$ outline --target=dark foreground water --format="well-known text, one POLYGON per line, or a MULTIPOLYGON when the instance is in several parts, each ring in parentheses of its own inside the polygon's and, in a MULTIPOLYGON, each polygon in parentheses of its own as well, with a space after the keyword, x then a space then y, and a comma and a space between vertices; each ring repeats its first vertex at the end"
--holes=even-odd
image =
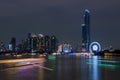
POLYGON ((38 64, 24 66, 18 67, 12 66, 11 68, 10 64, 0 64, 0 80, 120 80, 120 58, 110 58, 106 57, 102 58, 97 56, 91 57, 87 58, 89 57, 68 56, 64 55, 66 56, 57 56, 56 59, 51 59, 45 58, 46 60, 45 62, 38 64))

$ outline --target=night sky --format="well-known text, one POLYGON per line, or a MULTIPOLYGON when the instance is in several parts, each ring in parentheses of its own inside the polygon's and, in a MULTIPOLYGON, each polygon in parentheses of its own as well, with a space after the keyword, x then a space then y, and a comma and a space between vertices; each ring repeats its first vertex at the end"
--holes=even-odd
POLYGON ((102 48, 107 48, 111 45, 116 49, 120 49, 120 32, 119 34, 120 28, 120 0, 0 0, 0 40, 4 42, 5 43, 9 43, 11 38, 12 37, 16 37, 18 42, 26 38, 28 33, 31 32, 36 33, 36 34, 40 33, 44 35, 54 35, 58 38, 60 42, 66 42, 77 43, 81 43, 81 38, 82 40, 81 33, 81 24, 83 23, 83 19, 84 11, 86 8, 90 10, 91 14, 91 41, 97 41, 104 47, 102 48))

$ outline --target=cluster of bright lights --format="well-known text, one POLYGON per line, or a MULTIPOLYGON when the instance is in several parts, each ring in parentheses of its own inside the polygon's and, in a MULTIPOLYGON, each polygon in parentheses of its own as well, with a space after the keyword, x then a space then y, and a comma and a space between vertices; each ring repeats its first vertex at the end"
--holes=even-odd
POLYGON ((72 47, 71 46, 70 44, 63 44, 63 51, 64 53, 68 53, 71 52, 72 47))
POLYGON ((48 58, 50 60, 56 60, 56 56, 49 55, 48 58))
POLYGON ((70 52, 70 49, 69 48, 65 48, 62 50, 66 53, 70 52))
POLYGON ((93 61, 86 62, 88 63, 86 64, 92 65, 96 67, 96 66, 105 67, 113 69, 120 68, 120 66, 116 64, 112 64, 115 63, 119 63, 119 61, 111 60, 98 60, 96 56, 96 58, 94 57, 93 61))
POLYGON ((24 59, 17 59, 5 60, 1 60, 0 63, 23 63, 26 62, 24 63, 31 62, 36 62, 34 63, 41 62, 45 62, 45 59, 43 58, 26 58, 24 59))
POLYGON ((101 50, 101 45, 97 42, 92 42, 89 47, 90 52, 100 52, 101 50))

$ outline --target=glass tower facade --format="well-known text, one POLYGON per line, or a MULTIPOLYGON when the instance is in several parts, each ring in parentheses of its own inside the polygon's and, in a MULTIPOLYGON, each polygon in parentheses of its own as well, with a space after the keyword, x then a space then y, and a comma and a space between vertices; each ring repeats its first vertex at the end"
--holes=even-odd
POLYGON ((82 24, 82 51, 85 52, 89 52, 90 38, 90 11, 87 9, 85 9, 84 20, 84 24, 82 24))

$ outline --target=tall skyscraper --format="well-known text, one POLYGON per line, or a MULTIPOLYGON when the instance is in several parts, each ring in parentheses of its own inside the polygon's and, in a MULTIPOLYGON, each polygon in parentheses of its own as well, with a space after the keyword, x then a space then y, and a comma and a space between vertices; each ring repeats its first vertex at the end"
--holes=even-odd
POLYGON ((28 36, 28 48, 30 51, 31 52, 35 52, 37 49, 37 35, 33 33, 29 33, 28 36))
POLYGON ((82 24, 82 51, 85 52, 89 52, 90 38, 90 11, 87 9, 85 9, 84 20, 84 24, 82 24))
POLYGON ((38 51, 41 53, 45 52, 44 51, 44 36, 42 34, 38 34, 38 51))
POLYGON ((28 51, 31 52, 32 51, 32 47, 31 44, 32 40, 31 35, 33 33, 28 33, 28 41, 27 39, 28 45, 28 51))
POLYGON ((50 38, 47 34, 45 37, 45 45, 44 43, 45 47, 45 52, 49 52, 50 50, 50 38))
POLYGON ((57 48, 57 40, 55 36, 53 36, 55 35, 51 36, 51 47, 50 45, 51 49, 51 52, 56 52, 57 48))

